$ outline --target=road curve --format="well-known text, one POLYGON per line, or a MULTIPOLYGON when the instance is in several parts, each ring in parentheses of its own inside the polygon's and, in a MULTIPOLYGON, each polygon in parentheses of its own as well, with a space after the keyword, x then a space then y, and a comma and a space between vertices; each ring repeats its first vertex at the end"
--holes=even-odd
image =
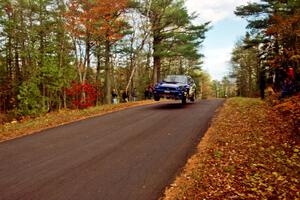
POLYGON ((222 104, 224 100, 203 100, 193 104, 188 104, 183 106, 179 103, 165 103, 136 107, 73 123, 44 131, 41 133, 0 143, 0 200, 28 199, 33 200, 114 200, 148 200, 157 199, 161 194, 163 190, 174 178, 176 174, 184 165, 188 157, 195 147, 206 130, 217 108, 222 104))

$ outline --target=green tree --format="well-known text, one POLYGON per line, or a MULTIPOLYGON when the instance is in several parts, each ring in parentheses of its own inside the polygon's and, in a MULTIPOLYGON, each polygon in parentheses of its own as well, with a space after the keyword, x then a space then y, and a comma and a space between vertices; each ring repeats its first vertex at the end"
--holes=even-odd
POLYGON ((245 5, 237 7, 235 13, 237 15, 246 18, 248 22, 248 27, 256 36, 254 41, 259 48, 260 61, 261 65, 261 72, 263 73, 267 72, 267 78, 271 80, 275 79, 275 88, 279 89, 284 80, 287 76, 287 72, 291 66, 296 73, 296 81, 300 81, 299 77, 300 59, 299 53, 300 51, 300 37, 299 33, 300 27, 300 0, 294 0, 282 1, 280 0, 263 0, 258 3, 249 3, 245 5))
POLYGON ((211 83, 211 78, 208 72, 204 71, 201 71, 200 78, 200 84, 199 82, 200 88, 200 92, 199 90, 201 97, 200 95, 201 99, 206 99, 211 96, 212 96, 211 83))
MULTIPOLYGON (((3 86, 1 83, 1 88, 5 88, 4 102, 0 101, 6 105, 4 111, 10 110, 16 107, 20 110, 21 108, 25 108, 21 100, 25 98, 25 95, 31 95, 26 88, 30 91, 37 89, 33 85, 35 84, 40 91, 42 97, 42 101, 37 101, 40 105, 36 105, 48 111, 60 108, 64 93, 63 87, 74 78, 68 75, 62 76, 57 76, 57 74, 70 74, 73 69, 70 64, 73 59, 70 49, 70 44, 64 28, 64 23, 63 14, 65 11, 64 1, 60 0, 26 1, 21 0, 17 1, 1 1, 0 29, 4 31, 0 33, 1 43, 1 64, 5 72, 1 76, 3 80, 3 86), (53 89, 51 85, 57 85, 56 92, 49 92, 53 89), (21 96, 23 98, 16 98, 21 96)), ((29 112, 19 112, 23 114, 29 112)), ((64 104, 66 108, 65 100, 64 104)))
POLYGON ((211 84, 212 91, 213 93, 213 97, 218 98, 222 97, 221 96, 221 85, 220 81, 216 80, 213 80, 211 84))
POLYGON ((25 115, 36 116, 44 113, 47 110, 44 110, 42 106, 43 104, 43 98, 40 91, 38 87, 38 82, 34 78, 22 83, 19 88, 19 93, 17 97, 18 98, 18 102, 17 113, 22 116, 25 115))
MULTIPOLYGON (((68 11, 66 14, 67 23, 67 27, 70 32, 71 33, 74 45, 74 52, 76 56, 76 64, 81 84, 85 83, 88 70, 90 66, 90 55, 92 46, 92 42, 96 43, 103 42, 104 50, 105 82, 105 102, 109 104, 111 103, 111 56, 112 44, 122 38, 123 36, 122 32, 126 24, 120 17, 127 7, 127 0, 118 1, 98 0, 93 1, 83 0, 73 0, 69 2, 68 11)), ((83 90, 82 94, 85 94, 83 90)))
POLYGON ((258 91, 259 87, 259 81, 260 65, 258 57, 259 54, 257 46, 249 46, 250 36, 248 33, 246 36, 242 41, 238 41, 235 48, 233 50, 231 60, 231 66, 232 64, 231 73, 231 77, 236 79, 237 87, 238 91, 238 95, 249 97, 254 97, 258 91))
POLYGON ((207 29, 207 23, 203 25, 197 26, 192 26, 191 21, 195 16, 190 16, 184 6, 184 1, 180 0, 158 0, 156 1, 150 1, 149 20, 151 24, 152 41, 153 53, 153 82, 156 83, 160 80, 161 76, 161 69, 162 59, 169 56, 184 56, 186 57, 191 55, 193 58, 198 56, 195 46, 199 45, 204 37, 204 34, 207 29))

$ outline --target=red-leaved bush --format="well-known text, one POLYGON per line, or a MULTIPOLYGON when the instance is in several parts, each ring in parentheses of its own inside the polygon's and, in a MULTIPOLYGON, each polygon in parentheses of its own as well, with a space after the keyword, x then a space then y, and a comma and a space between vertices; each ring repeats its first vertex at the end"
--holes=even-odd
POLYGON ((82 109, 90 107, 94 105, 97 97, 97 92, 94 85, 87 83, 79 83, 75 81, 72 81, 72 83, 70 87, 68 88, 66 88, 66 93, 69 99, 70 98, 71 99, 72 107, 82 109))

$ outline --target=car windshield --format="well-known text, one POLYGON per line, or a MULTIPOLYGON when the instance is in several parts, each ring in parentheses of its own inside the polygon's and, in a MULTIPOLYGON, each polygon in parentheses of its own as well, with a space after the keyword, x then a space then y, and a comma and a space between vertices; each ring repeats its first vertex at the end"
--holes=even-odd
POLYGON ((186 84, 187 82, 187 77, 182 75, 168 75, 164 80, 164 82, 171 83, 182 83, 186 84))

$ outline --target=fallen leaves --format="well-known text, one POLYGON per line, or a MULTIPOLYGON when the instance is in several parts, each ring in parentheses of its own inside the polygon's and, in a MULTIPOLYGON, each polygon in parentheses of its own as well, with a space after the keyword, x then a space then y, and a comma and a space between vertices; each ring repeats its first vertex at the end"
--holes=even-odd
POLYGON ((284 99, 281 101, 276 101, 274 104, 273 110, 276 111, 280 112, 286 119, 294 128, 295 134, 297 134, 299 138, 300 136, 300 94, 299 94, 292 97, 285 99, 284 99))
POLYGON ((164 199, 270 199, 274 198, 279 199, 295 199, 300 198, 300 187, 299 183, 300 177, 300 146, 296 143, 291 124, 260 99, 234 98, 227 101, 210 128, 200 143, 198 149, 198 153, 191 158, 181 175, 176 179, 175 184, 166 190, 164 199))

